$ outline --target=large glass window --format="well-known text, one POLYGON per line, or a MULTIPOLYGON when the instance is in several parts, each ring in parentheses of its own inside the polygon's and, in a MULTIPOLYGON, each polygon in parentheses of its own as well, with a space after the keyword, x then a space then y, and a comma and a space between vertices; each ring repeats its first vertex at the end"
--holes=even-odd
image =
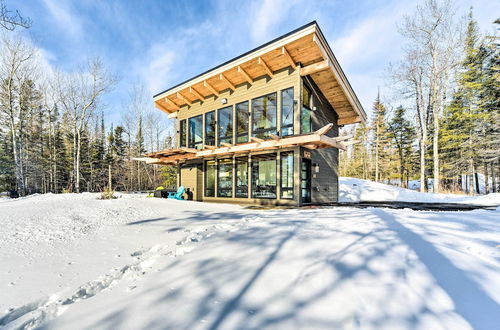
POLYGON ((289 152, 285 153, 281 153, 280 158, 281 156, 281 198, 288 199, 293 199, 293 184, 294 178, 293 176, 294 158, 293 152, 289 152))
POLYGON ((186 127, 186 120, 181 120, 180 123, 179 142, 179 147, 186 147, 186 132, 187 134, 186 127))
POLYGON ((264 138, 269 137, 270 134, 276 134, 277 100, 277 93, 272 93, 252 100, 252 132, 253 136, 260 138, 264 138))
POLYGON ((200 115, 195 117, 189 118, 188 123, 189 132, 188 139, 188 147, 193 148, 202 149, 203 137, 203 120, 202 115, 200 115))
POLYGON ((276 165, 276 154, 268 154, 264 155, 252 156, 252 198, 276 198, 276 172, 277 174, 276 165))
POLYGON ((232 158, 227 159, 223 159, 219 160, 218 177, 218 197, 232 197, 232 184, 233 180, 232 176, 233 164, 232 158))
POLYGON ((215 111, 213 111, 205 113, 205 140, 204 144, 207 145, 215 145, 216 129, 215 111))
POLYGON ((293 87, 281 91, 281 136, 293 135, 294 109, 294 91, 293 87))
POLYGON ((227 143, 232 144, 233 138, 233 107, 229 106, 218 110, 218 136, 219 140, 218 144, 221 145, 221 143, 227 143))
POLYGON ((211 160, 209 161, 205 161, 205 196, 208 197, 215 197, 215 180, 216 164, 215 160, 211 160))
POLYGON ((310 89, 305 85, 303 85, 302 94, 301 120, 301 134, 313 132, 312 131, 312 110, 311 112, 312 104, 312 97, 310 89))
POLYGON ((241 157, 236 159, 236 183, 235 187, 236 193, 236 197, 243 198, 248 198, 248 159, 245 157, 241 157))
POLYGON ((236 143, 243 143, 248 142, 249 117, 249 102, 247 101, 237 104, 236 105, 236 143))

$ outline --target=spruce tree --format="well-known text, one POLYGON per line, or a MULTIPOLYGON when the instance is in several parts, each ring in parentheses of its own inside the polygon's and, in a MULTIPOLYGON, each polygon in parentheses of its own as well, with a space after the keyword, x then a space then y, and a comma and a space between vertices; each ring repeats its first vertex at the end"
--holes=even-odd
POLYGON ((377 183, 388 176, 388 168, 389 150, 388 152, 389 144, 389 135, 386 123, 386 109, 380 98, 380 93, 379 93, 374 103, 373 110, 373 116, 371 126, 371 132, 373 140, 372 145, 374 160, 374 178, 377 183))
POLYGON ((399 179, 402 187, 408 188, 408 183, 415 159, 415 154, 413 146, 416 136, 415 128, 412 124, 406 117, 406 109, 400 105, 396 110, 393 117, 390 122, 389 127, 390 137, 397 152, 399 172, 399 179))

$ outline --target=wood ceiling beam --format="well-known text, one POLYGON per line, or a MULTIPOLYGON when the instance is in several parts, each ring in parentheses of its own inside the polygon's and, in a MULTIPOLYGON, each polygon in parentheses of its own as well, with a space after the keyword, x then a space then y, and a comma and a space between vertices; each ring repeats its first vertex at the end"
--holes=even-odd
POLYGON ((309 75, 322 71, 326 70, 330 68, 328 60, 323 60, 323 61, 312 64, 307 66, 300 69, 300 75, 303 76, 309 75))
POLYGON ((357 116, 352 116, 348 117, 340 118, 337 120, 337 124, 340 125, 352 124, 353 123, 361 122, 361 118, 360 117, 356 115, 357 116))
POLYGON ((167 104, 173 107, 177 110, 179 109, 179 105, 178 105, 168 98, 168 97, 167 95, 164 99, 167 104))
POLYGON ((269 137, 271 137, 271 139, 276 140, 280 140, 280 137, 274 134, 269 134, 269 137))
POLYGON ((224 142, 221 142, 220 145, 226 147, 232 147, 232 144, 224 142))
POLYGON ((179 92, 176 93, 177 98, 181 99, 183 101, 190 106, 192 105, 192 102, 189 100, 179 92))
POLYGON ((263 68, 269 77, 272 78, 274 77, 273 72, 269 67, 265 61, 259 55, 258 60, 258 64, 263 67, 263 68))
POLYGON ((330 123, 326 125, 316 131, 315 134, 322 135, 326 134, 329 130, 330 131, 333 126, 333 123, 330 123))
POLYGON ((343 135, 345 136, 340 136, 332 138, 336 141, 339 142, 341 142, 347 140, 348 140, 354 137, 353 135, 343 135))
POLYGON ((245 79, 249 84, 253 84, 253 80, 249 74, 240 66, 238 66, 237 70, 245 79))
POLYGON ((227 78, 224 74, 220 73, 219 78, 222 82, 223 81, 233 92, 236 88, 227 78))
POLYGON ((263 142, 264 140, 253 136, 249 138, 251 139, 250 140, 254 142, 259 143, 263 142))
POLYGON ((218 91, 210 84, 205 80, 204 83, 204 87, 205 87, 211 91, 215 96, 219 96, 220 95, 219 91, 218 91))
POLYGON ((172 111, 168 109, 161 104, 160 103, 158 100, 156 103, 155 101, 155 106, 162 111, 168 114, 169 116, 172 112, 172 111))
POLYGON ((204 101, 205 97, 203 96, 197 91, 192 87, 189 87, 189 92, 195 95, 200 101, 204 101))
POLYGON ((281 54, 286 58, 290 65, 293 69, 296 69, 296 65, 297 66, 295 62, 290 55, 286 48, 283 46, 281 49, 281 54))
POLYGON ((203 147, 205 148, 203 149, 214 150, 216 149, 216 146, 208 145, 204 145, 203 147))

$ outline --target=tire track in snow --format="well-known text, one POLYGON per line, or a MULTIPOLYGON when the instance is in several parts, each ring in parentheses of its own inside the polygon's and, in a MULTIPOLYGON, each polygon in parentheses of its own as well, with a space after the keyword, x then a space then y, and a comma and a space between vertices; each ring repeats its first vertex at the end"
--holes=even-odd
MULTIPOLYGON (((6 314, 0 318, 0 326, 2 330, 19 329, 27 330, 36 328, 62 314, 71 305, 80 301, 93 297, 101 292, 105 290, 110 289, 123 279, 129 275, 134 275, 134 281, 145 275, 152 267, 158 258, 167 256, 174 257, 178 257, 190 252, 203 240, 210 237, 219 232, 233 232, 247 226, 251 220, 255 221, 259 219, 244 218, 243 223, 223 224, 219 224, 184 230, 188 233, 184 238, 176 242, 176 247, 173 248, 167 244, 164 245, 158 244, 146 250, 139 250, 132 253, 131 256, 137 258, 138 262, 124 266, 118 269, 115 268, 111 273, 101 276, 97 279, 86 283, 82 285, 70 296, 64 299, 55 294, 43 299, 26 304, 16 308, 9 309, 6 314)), ((125 291, 132 291, 134 287, 125 291)))

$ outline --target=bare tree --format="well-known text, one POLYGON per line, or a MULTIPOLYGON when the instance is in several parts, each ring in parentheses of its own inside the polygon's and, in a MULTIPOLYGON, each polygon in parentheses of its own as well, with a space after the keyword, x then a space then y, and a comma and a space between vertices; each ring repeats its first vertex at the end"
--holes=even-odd
POLYGON ((429 133, 432 132, 434 192, 438 192, 440 184, 439 165, 439 148, 438 143, 440 117, 443 111, 450 85, 451 72, 458 63, 461 35, 461 28, 454 20, 454 12, 452 4, 449 0, 427 0, 421 5, 417 6, 415 12, 411 15, 405 16, 402 24, 399 28, 400 33, 407 41, 404 50, 404 58, 397 66, 392 68, 392 75, 402 88, 403 92, 408 96, 413 96, 418 127, 420 156, 420 181, 421 191, 425 191, 425 168, 426 164, 425 155, 428 145, 429 133))
POLYGON ((4 0, 0 0, 0 26, 7 30, 12 31, 17 27, 30 28, 32 24, 30 18, 25 18, 16 10, 13 12, 7 9, 6 4, 5 6, 4 0))
POLYGON ((34 65, 35 51, 31 46, 20 38, 14 39, 4 37, 1 44, 0 71, 0 77, 1 81, 0 90, 0 113, 1 119, 5 122, 9 129, 11 138, 12 150, 15 166, 16 185, 21 195, 26 194, 23 161, 22 153, 24 149, 23 143, 24 129, 30 108, 22 106, 21 87, 24 82, 34 76, 35 64, 34 65))
POLYGON ((99 101, 103 94, 110 90, 114 84, 115 80, 113 76, 105 70, 99 58, 88 62, 88 66, 84 69, 72 74, 63 74, 59 73, 56 81, 58 94, 58 101, 62 106, 64 112, 69 122, 72 136, 73 152, 73 170, 74 190, 80 193, 80 184, 81 176, 80 172, 81 158, 82 135, 87 127, 90 119, 99 105, 99 101))

